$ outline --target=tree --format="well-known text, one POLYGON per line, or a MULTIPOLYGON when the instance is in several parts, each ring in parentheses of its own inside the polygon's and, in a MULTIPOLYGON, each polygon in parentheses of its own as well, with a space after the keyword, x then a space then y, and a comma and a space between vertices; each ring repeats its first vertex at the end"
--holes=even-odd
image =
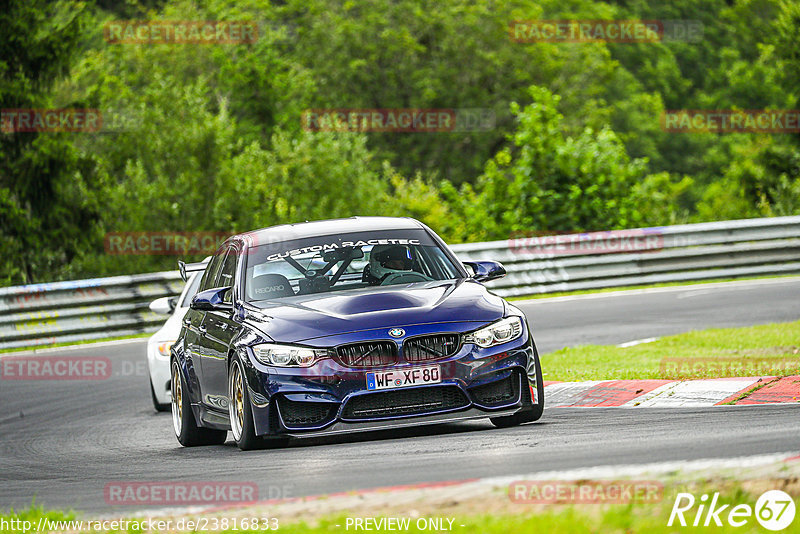
POLYGON ((563 129, 563 116, 557 111, 559 98, 543 87, 532 86, 529 93, 534 102, 522 109, 515 103, 510 107, 517 120, 517 131, 509 136, 510 146, 502 149, 488 163, 475 188, 466 185, 458 192, 452 185, 445 186, 445 195, 456 207, 464 226, 464 240, 505 239, 514 234, 535 231, 569 232, 634 227, 641 219, 631 189, 645 177, 646 161, 630 160, 621 141, 611 129, 604 128, 597 132, 588 127, 576 137, 565 136, 563 129))
MULTIPOLYGON (((51 278, 75 257, 96 235, 98 208, 95 194, 100 186, 92 158, 83 156, 72 146, 73 137, 84 134, 45 132, 0 132, 0 284, 30 283, 51 278)), ((67 75, 79 48, 87 13, 85 5, 72 2, 49 2, 42 0, 10 0, 0 11, 0 109, 28 109, 84 107, 80 102, 54 102, 50 95, 54 84, 67 75)))

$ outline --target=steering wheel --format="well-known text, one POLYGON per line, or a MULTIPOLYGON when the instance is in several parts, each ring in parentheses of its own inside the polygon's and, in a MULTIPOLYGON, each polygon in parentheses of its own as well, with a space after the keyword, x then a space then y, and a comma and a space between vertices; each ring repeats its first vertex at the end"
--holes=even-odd
POLYGON ((414 271, 408 271, 404 272, 392 273, 383 280, 380 285, 386 285, 427 281, 432 281, 433 279, 421 273, 414 271))

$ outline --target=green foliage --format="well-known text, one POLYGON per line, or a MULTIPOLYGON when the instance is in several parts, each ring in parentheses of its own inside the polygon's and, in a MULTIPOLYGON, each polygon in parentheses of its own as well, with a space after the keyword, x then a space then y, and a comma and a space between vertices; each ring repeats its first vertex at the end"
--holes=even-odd
MULTIPOLYGON (((96 196, 102 185, 95 172, 93 159, 90 155, 81 153, 64 133, 41 134, 33 132, 0 133, 0 284, 29 283, 42 276, 53 277, 91 242, 99 211, 96 196)), ((16 109, 47 108, 51 103, 49 92, 58 79, 66 75, 79 49, 79 40, 85 26, 87 11, 85 7, 67 2, 50 3, 39 0, 11 2, 0 13, 0 109, 16 109)))
POLYGON ((776 71, 783 76, 782 87, 787 93, 791 101, 796 104, 798 100, 798 91, 800 91, 800 51, 796 45, 800 40, 800 3, 786 0, 780 3, 780 9, 775 22, 775 34, 774 42, 776 46, 776 53, 782 61, 776 67, 776 71))
POLYGON ((322 133, 302 132, 295 137, 278 130, 271 138, 271 150, 265 150, 256 143, 251 144, 229 162, 222 174, 232 194, 218 199, 214 212, 223 226, 240 231, 279 223, 385 213, 379 200, 385 195, 386 185, 374 168, 363 136, 345 135, 337 133, 322 133))
POLYGON ((73 511, 51 510, 45 510, 43 506, 36 505, 35 501, 27 508, 18 510, 10 509, 8 513, 0 512, 0 522, 4 525, 3 532, 10 534, 26 534, 40 525, 53 525, 74 526, 76 523, 68 523, 76 520, 76 515, 73 511))
POLYGON ((789 143, 786 138, 763 137, 747 137, 733 147, 733 153, 721 179, 709 185, 697 207, 697 218, 701 220, 722 220, 731 218, 791 215, 800 214, 800 147, 789 143))
POLYGON ((348 2, 334 0, 240 1, 143 0, 86 4, 75 1, 12 0, 0 14, 0 108, 94 107, 103 110, 107 131, 98 134, 40 133, 0 134, 0 285, 173 268, 176 257, 105 255, 102 236, 107 232, 176 231, 234 232, 299 220, 377 214, 418 217, 451 241, 504 239, 517 232, 589 230, 800 213, 800 137, 796 134, 733 134, 667 133, 659 125, 664 109, 797 109, 800 84, 800 3, 785 0, 563 1, 442 0, 434 5, 415 0, 348 2), (311 108, 482 108, 495 112, 495 127, 490 130, 428 133, 314 133, 301 130, 302 112, 311 108), (511 20, 590 19, 696 20, 704 25, 701 40, 648 43, 517 43, 508 36, 511 20), (128 19, 251 21, 259 24, 259 39, 247 44, 109 44, 102 36, 105 22, 128 19))
POLYGON ((439 133, 433 135, 397 133, 373 133, 368 145, 407 177, 419 171, 457 184, 472 183, 515 125, 508 111, 511 101, 526 103, 530 84, 541 85, 562 96, 560 109, 566 118, 564 125, 577 135, 586 125, 598 129, 610 123, 624 124, 630 112, 628 139, 637 144, 635 155, 656 158, 657 154, 646 138, 658 129, 659 97, 644 91, 634 75, 621 67, 604 44, 568 45, 553 43, 516 43, 509 38, 509 21, 543 18, 614 18, 618 9, 598 2, 577 2, 570 13, 564 12, 562 2, 550 1, 534 3, 516 0, 511 2, 443 0, 433 6, 414 0, 359 3, 331 0, 290 0, 280 14, 294 24, 298 39, 286 50, 317 78, 313 102, 315 108, 486 108, 495 112, 498 126, 491 131, 439 133))
POLYGON ((411 179, 405 179, 387 162, 383 163, 383 174, 388 180, 391 187, 382 202, 388 209, 384 212, 395 216, 411 217, 421 221, 437 231, 444 240, 456 240, 460 238, 460 226, 436 185, 424 179, 419 173, 411 179))
POLYGON ((510 138, 512 146, 503 149, 489 162, 475 189, 467 185, 455 196, 453 187, 448 190, 452 204, 461 201, 460 212, 465 225, 464 239, 502 239, 514 234, 536 231, 580 231, 632 227, 642 220, 631 192, 633 187, 645 177, 645 161, 630 160, 621 141, 609 128, 595 131, 588 127, 576 137, 565 136, 563 126, 563 116, 557 111, 559 98, 544 88, 533 86, 529 89, 533 103, 522 109, 515 103, 510 106, 519 126, 510 138))
POLYGON ((668 173, 662 172, 647 176, 633 187, 632 193, 633 201, 642 218, 642 225, 647 226, 671 225, 687 223, 689 217, 690 202, 689 193, 694 182, 690 177, 686 176, 678 180, 673 180, 668 173))

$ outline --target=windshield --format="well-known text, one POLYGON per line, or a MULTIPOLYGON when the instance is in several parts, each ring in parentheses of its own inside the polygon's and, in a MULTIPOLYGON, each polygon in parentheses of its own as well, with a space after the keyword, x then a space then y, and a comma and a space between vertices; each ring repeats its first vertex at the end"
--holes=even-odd
POLYGON ((255 301, 342 290, 455 279, 459 276, 457 268, 433 239, 422 230, 391 230, 309 238, 253 247, 248 251, 245 281, 245 293, 248 301, 255 301))

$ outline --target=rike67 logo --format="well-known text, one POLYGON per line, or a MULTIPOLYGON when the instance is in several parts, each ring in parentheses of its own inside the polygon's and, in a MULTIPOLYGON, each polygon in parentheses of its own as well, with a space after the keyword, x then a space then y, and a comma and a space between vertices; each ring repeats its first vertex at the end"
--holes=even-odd
POLYGON ((791 525, 795 517, 796 506, 791 496, 781 490, 771 490, 762 494, 757 500, 754 508, 747 504, 740 504, 733 506, 729 504, 719 505, 719 493, 714 493, 709 502, 709 495, 704 494, 697 500, 691 493, 678 493, 667 524, 670 528, 674 524, 684 526, 723 526, 725 522, 732 527, 741 527, 746 525, 754 518, 763 528, 773 531, 780 531, 791 525), (698 509, 693 511, 696 504, 698 509))

